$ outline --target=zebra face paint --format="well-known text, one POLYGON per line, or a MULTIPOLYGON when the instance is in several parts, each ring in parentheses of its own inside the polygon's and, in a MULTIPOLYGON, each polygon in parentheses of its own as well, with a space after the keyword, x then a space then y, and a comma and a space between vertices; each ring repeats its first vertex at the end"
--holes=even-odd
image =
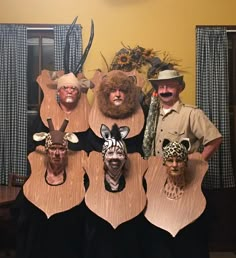
POLYGON ((126 161, 126 154, 123 149, 120 148, 116 146, 112 147, 110 147, 106 152, 104 158, 104 162, 108 170, 114 175, 120 172, 123 167, 126 161))

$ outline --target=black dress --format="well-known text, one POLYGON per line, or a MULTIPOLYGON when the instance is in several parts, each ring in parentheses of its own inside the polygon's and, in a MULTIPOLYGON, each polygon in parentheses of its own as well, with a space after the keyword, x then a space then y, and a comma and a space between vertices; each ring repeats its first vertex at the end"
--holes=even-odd
POLYGON ((168 232, 160 228, 155 226, 148 221, 147 219, 144 225, 143 232, 146 236, 143 240, 144 250, 145 254, 144 258, 209 258, 208 244, 207 227, 207 216, 205 211, 199 218, 178 232, 178 234, 174 237, 168 232))
POLYGON ((81 258, 85 255, 83 253, 84 243, 83 230, 85 206, 83 202, 79 205, 67 211, 55 214, 48 219, 43 211, 42 211, 33 204, 27 200, 22 191, 21 190, 16 200, 12 212, 17 222, 17 237, 16 258, 81 258))

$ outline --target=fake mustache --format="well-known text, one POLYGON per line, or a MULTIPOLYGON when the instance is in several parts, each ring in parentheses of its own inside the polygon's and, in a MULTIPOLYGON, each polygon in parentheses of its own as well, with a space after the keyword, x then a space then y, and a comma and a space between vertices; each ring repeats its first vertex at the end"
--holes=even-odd
POLYGON ((159 95, 162 97, 168 97, 172 96, 172 93, 168 92, 164 93, 160 93, 159 95))

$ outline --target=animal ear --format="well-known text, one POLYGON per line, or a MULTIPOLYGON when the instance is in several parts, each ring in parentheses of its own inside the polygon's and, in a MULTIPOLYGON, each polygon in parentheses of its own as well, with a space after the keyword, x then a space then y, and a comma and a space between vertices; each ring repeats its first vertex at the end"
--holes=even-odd
POLYGON ((45 139, 48 135, 48 133, 42 132, 38 133, 36 133, 33 135, 33 139, 36 141, 41 141, 45 139))
POLYGON ((102 137, 106 140, 110 139, 111 137, 111 131, 110 130, 106 125, 102 124, 100 129, 100 133, 102 137))
POLYGON ((132 75, 128 76, 133 83, 137 84, 137 77, 135 75, 132 75))
POLYGON ((169 139, 164 139, 163 141, 162 148, 163 150, 165 146, 170 143, 170 140, 169 139))
POLYGON ((181 144, 185 146, 188 151, 190 151, 191 147, 191 144, 189 138, 183 138, 180 142, 181 144))
POLYGON ((79 141, 78 137, 73 133, 66 133, 64 137, 65 139, 73 143, 78 143, 79 141))
POLYGON ((126 126, 123 126, 119 127, 119 129, 121 136, 122 140, 123 138, 124 140, 130 131, 130 128, 126 126))

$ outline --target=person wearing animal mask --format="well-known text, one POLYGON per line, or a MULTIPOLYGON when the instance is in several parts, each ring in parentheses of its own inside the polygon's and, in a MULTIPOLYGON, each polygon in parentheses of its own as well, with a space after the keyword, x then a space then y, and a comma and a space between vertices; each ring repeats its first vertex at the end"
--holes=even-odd
POLYGON ((77 77, 72 73, 70 73, 62 76, 58 79, 57 84, 57 90, 58 102, 61 108, 65 113, 69 114, 74 110, 78 103, 81 93, 81 84, 77 77))
POLYGON ((103 124, 101 127, 101 132, 104 142, 101 153, 95 151, 90 153, 85 169, 89 182, 85 197, 85 203, 88 208, 87 212, 85 225, 86 229, 85 240, 85 258, 114 258, 145 257, 142 252, 141 243, 142 232, 141 227, 144 217, 142 211, 144 210, 146 203, 145 191, 143 185, 143 177, 147 167, 147 161, 143 159, 139 153, 128 154, 124 140, 127 136, 129 132, 129 128, 125 126, 119 127, 115 124, 110 128, 103 124))
MULTIPOLYGON (((191 147, 189 153, 198 152, 200 147, 204 147, 201 154, 204 160, 208 161, 218 149, 222 141, 222 135, 200 108, 183 103, 180 98, 180 95, 185 88, 185 84, 183 76, 176 70, 164 70, 159 72, 157 78, 150 78, 149 80, 155 90, 155 94, 160 100, 160 105, 156 108, 159 110, 149 109, 144 136, 143 145, 144 156, 147 158, 151 156, 162 156, 163 152, 162 150, 163 140, 166 138, 172 141, 178 141, 182 138, 189 138, 191 147), (156 110, 157 115, 154 115, 156 110)), ((182 240, 179 246, 184 245, 184 239, 188 240, 188 252, 187 256, 182 255, 182 258, 208 257, 207 241, 206 234, 201 233, 207 228, 206 222, 206 217, 205 213, 192 224, 192 234, 190 226, 187 233, 183 232, 175 237, 182 240), (202 251, 201 255, 196 256, 199 253, 194 251, 197 249, 202 251), (198 235, 201 237, 196 237, 198 235)))
MULTIPOLYGON (((67 130, 75 133, 80 140, 76 147, 77 147, 77 150, 83 150, 87 151, 86 145, 87 131, 89 127, 88 122, 88 115, 90 108, 86 96, 83 92, 83 82, 76 77, 73 73, 69 73, 61 76, 56 80, 56 91, 52 89, 48 89, 44 82, 40 80, 39 82, 42 88, 44 88, 45 93, 40 109, 40 115, 36 117, 34 122, 32 126, 29 131, 28 149, 28 153, 32 152, 40 143, 31 140, 32 135, 39 131, 43 131, 48 132, 47 121, 47 117, 52 117, 56 128, 58 128, 64 119, 70 120, 67 130)), ((44 71, 43 74, 39 76, 44 76, 44 71)), ((90 82, 87 80, 88 84, 90 82)))
POLYGON ((140 88, 136 82, 136 77, 130 73, 128 73, 118 70, 113 70, 105 74, 100 74, 100 80, 96 83, 94 103, 93 103, 89 117, 90 132, 89 139, 91 150, 100 151, 105 140, 101 138, 100 129, 101 124, 105 124, 109 127, 116 123, 119 126, 128 126, 130 129, 129 135, 124 140, 127 147, 127 152, 130 153, 138 152, 142 155, 142 145, 144 125, 144 113, 139 102, 139 94, 140 88))
POLYGON ((171 141, 168 139, 164 139, 162 148, 163 156, 153 156, 148 159, 148 169, 145 174, 145 178, 147 183, 147 206, 145 210, 145 216, 150 223, 146 223, 144 233, 146 237, 143 242, 146 247, 145 249, 146 257, 166 258, 193 257, 208 257, 207 238, 207 227, 203 228, 204 214, 202 217, 206 207, 206 199, 202 191, 202 182, 208 168, 208 163, 204 160, 199 152, 189 154, 190 146, 189 139, 184 138, 179 141, 171 141))
POLYGON ((45 140, 45 145, 37 147, 35 151, 30 153, 28 157, 31 167, 31 172, 16 200, 13 211, 17 224, 17 237, 16 258, 50 258, 55 257, 59 258, 76 257, 83 257, 83 238, 82 234, 83 230, 84 198, 85 193, 84 182, 84 175, 82 161, 86 159, 87 155, 84 151, 72 152, 68 149, 68 142, 77 143, 78 139, 74 133, 65 132, 69 120, 65 120, 58 131, 55 129, 51 119, 48 119, 48 124, 49 132, 39 132, 34 135, 34 141, 41 141, 45 140))
POLYGON ((77 48, 80 44, 79 37, 74 37, 78 32, 75 25, 78 17, 75 17, 65 36, 65 43, 63 61, 63 70, 57 71, 42 70, 36 80, 42 92, 42 96, 43 96, 38 115, 35 118, 28 130, 28 153, 33 152, 38 144, 32 140, 32 136, 36 133, 40 131, 48 132, 47 122, 47 118, 51 117, 57 130, 65 119, 70 121, 67 128, 68 131, 75 133, 80 140, 77 145, 77 150, 83 150, 87 151, 86 146, 87 131, 89 127, 88 120, 90 109, 86 93, 89 88, 93 88, 93 83, 85 77, 81 71, 92 44, 94 36, 94 24, 91 20, 91 31, 88 44, 79 60, 77 60, 77 55, 81 51, 77 48), (76 55, 72 57, 70 52, 72 46, 74 46, 76 55), (71 43, 73 37, 75 42, 71 43))
POLYGON ((103 77, 99 88, 97 97, 98 99, 98 106, 102 113, 106 116, 110 117, 114 119, 121 119, 129 117, 137 111, 139 103, 138 100, 138 92, 137 87, 135 83, 135 79, 133 76, 129 76, 121 71, 112 71, 103 77))

